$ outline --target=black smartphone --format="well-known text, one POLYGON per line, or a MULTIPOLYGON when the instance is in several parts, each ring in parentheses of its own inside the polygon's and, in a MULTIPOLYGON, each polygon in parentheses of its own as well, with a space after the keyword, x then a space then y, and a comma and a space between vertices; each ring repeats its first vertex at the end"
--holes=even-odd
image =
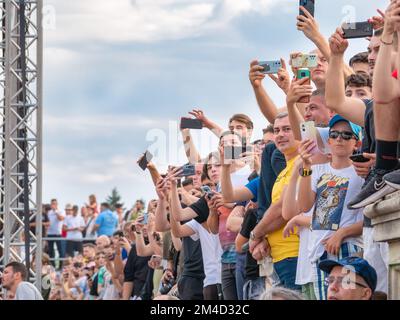
MULTIPOLYGON (((300 0, 299 3, 300 6, 303 6, 314 18, 315 8, 315 0, 300 0)), ((301 15, 305 16, 304 12, 300 9, 299 10, 299 15, 301 15)))
POLYGON ((361 163, 370 161, 370 159, 369 159, 365 157, 364 157, 362 153, 358 153, 360 154, 355 154, 351 156, 350 155, 350 159, 354 162, 361 162, 361 163))
POLYGON ((241 158, 241 154, 244 153, 253 151, 251 150, 253 149, 249 146, 228 146, 224 148, 224 158, 228 160, 236 160, 241 158))
POLYGON ((192 164, 186 164, 181 167, 182 171, 182 173, 177 177, 186 177, 195 175, 195 166, 192 164))
POLYGON ((367 21, 366 22, 344 23, 342 26, 343 32, 344 30, 343 38, 347 39, 360 38, 372 37, 373 35, 373 24, 367 21))
POLYGON ((138 163, 141 169, 145 171, 149 162, 150 162, 153 157, 153 155, 148 151, 146 151, 143 156, 139 159, 138 163))
POLYGON ((201 129, 203 128, 203 124, 201 120, 195 119, 182 117, 181 120, 180 125, 180 129, 201 129))

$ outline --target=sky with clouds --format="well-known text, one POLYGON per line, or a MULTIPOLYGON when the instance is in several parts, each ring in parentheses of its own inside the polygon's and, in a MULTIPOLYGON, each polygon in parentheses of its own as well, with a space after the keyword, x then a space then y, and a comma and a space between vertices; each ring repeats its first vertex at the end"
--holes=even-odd
MULTIPOLYGON (((264 60, 287 59, 292 51, 308 52, 314 48, 312 43, 296 30, 296 16, 298 12, 298 0, 56 0, 44 0, 44 6, 52 22, 44 31, 44 94, 43 203, 56 196, 63 207, 67 202, 83 205, 90 193, 96 193, 99 202, 104 200, 113 187, 117 187, 126 206, 130 207, 138 197, 147 200, 156 197, 147 172, 143 172, 136 164, 137 157, 151 146, 160 145, 160 149, 153 160, 163 171, 167 164, 182 164, 186 161, 177 127, 177 120, 194 107, 202 108, 208 117, 225 127, 230 115, 236 113, 247 113, 255 123, 254 139, 260 138, 267 123, 259 111, 248 78, 249 62, 254 59, 264 60)), ((315 15, 323 34, 327 37, 349 16, 355 21, 363 21, 375 14, 377 1, 372 0, 317 0, 315 15)), ((206 155, 218 141, 205 130, 193 134, 202 155, 206 155)), ((268 78, 265 87, 279 106, 284 106, 284 96, 268 78)), ((368 44, 366 40, 352 40, 346 58, 365 50, 368 44)), ((388 1, 383 1, 380 8, 384 9, 388 1)))

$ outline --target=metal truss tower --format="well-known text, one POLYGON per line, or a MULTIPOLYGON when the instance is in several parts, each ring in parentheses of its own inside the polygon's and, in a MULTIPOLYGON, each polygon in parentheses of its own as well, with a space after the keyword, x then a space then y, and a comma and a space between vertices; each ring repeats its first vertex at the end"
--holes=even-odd
POLYGON ((11 261, 18 261, 24 263, 29 269, 29 277, 41 291, 42 223, 42 119, 42 67, 43 53, 42 16, 43 0, 0 0, 1 29, 0 36, 0 209, 0 269, 3 269, 5 264, 11 261), (32 255, 36 257, 34 271, 31 265, 32 255), (30 228, 30 223, 36 223, 36 230, 30 228))

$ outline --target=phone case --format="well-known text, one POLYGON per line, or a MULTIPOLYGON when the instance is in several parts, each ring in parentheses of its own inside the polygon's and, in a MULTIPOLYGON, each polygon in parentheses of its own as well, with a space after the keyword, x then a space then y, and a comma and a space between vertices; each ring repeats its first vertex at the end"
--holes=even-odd
POLYGON ((318 63, 318 58, 316 54, 302 54, 302 55, 295 58, 291 60, 291 65, 296 68, 313 68, 317 67, 318 63))
POLYGON ((317 139, 317 136, 316 129, 314 121, 309 121, 301 123, 301 134, 302 140, 306 140, 306 139, 315 141, 316 143, 317 139))
POLYGON ((186 177, 195 175, 195 166, 191 164, 187 165, 182 166, 182 173, 178 176, 182 177, 186 177))
POLYGON ((373 35, 373 25, 369 22, 365 21, 367 22, 346 23, 342 26, 344 33, 343 38, 347 39, 360 38, 372 37, 373 35))
POLYGON ((180 128, 183 129, 201 129, 203 128, 203 124, 200 120, 196 119, 186 118, 181 118, 180 128))
POLYGON ((262 72, 262 73, 267 74, 274 74, 278 73, 279 69, 282 67, 281 62, 280 60, 276 60, 274 61, 261 61, 260 60, 259 65, 263 67, 264 69, 262 72))
MULTIPOLYGON (((314 17, 315 9, 315 0, 300 0, 299 3, 299 5, 305 7, 308 12, 314 17)), ((305 15, 302 10, 299 10, 299 15, 301 15, 305 16, 305 15)))
POLYGON ((153 157, 153 155, 148 151, 147 150, 141 158, 140 157, 139 163, 138 163, 141 169, 145 171, 147 168, 148 163, 150 162, 153 157))
MULTIPOLYGON (((303 85, 310 85, 311 83, 310 76, 310 71, 307 69, 299 69, 297 73, 297 79, 302 79, 306 77, 308 77, 308 81, 303 85)), ((304 96, 306 97, 302 97, 299 101, 301 103, 309 103, 310 101, 310 97, 308 96, 304 96)))

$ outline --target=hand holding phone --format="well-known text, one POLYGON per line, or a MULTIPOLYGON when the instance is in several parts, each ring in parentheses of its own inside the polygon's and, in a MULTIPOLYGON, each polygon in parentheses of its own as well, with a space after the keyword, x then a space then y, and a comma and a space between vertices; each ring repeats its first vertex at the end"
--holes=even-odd
POLYGON ((314 121, 308 121, 300 123, 300 126, 302 141, 307 140, 309 140, 314 141, 314 142, 316 146, 311 152, 313 154, 314 154, 318 151, 317 142, 317 129, 316 129, 314 121))
POLYGON ((373 35, 373 25, 371 22, 365 21, 366 22, 345 23, 342 25, 343 33, 344 31, 343 38, 346 39, 363 38, 372 37, 373 35))
MULTIPOLYGON (((315 10, 315 0, 299 0, 299 6, 300 6, 304 7, 314 18, 315 10)), ((301 15, 306 16, 303 10, 300 7, 299 11, 299 15, 301 15)))
POLYGON ((138 161, 138 164, 143 171, 145 171, 149 162, 150 162, 153 157, 153 155, 148 151, 147 151, 143 154, 144 155, 140 157, 138 161))
POLYGON ((195 175, 195 165, 188 163, 190 164, 186 164, 181 167, 182 172, 177 176, 179 177, 187 177, 195 175))
POLYGON ((371 160, 367 158, 361 153, 359 153, 357 154, 351 155, 350 158, 353 162, 358 162, 363 163, 368 162, 371 160))

